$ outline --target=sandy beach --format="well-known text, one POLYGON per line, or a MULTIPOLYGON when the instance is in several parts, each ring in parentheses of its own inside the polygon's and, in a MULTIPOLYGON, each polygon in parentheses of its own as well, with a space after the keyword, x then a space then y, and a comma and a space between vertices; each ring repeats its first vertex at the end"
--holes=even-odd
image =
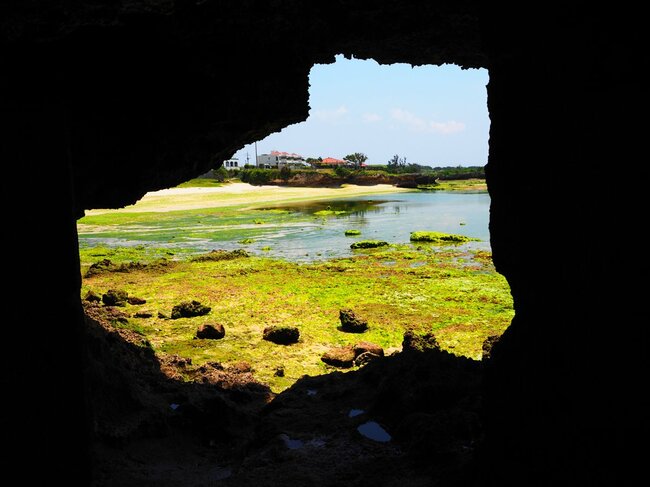
POLYGON ((232 206, 240 206, 244 208, 252 208, 258 205, 266 205, 270 202, 275 203, 350 197, 361 195, 404 192, 413 191, 408 189, 386 184, 368 186, 346 185, 336 188, 290 187, 268 185, 264 186, 253 186, 249 184, 237 182, 215 187, 170 188, 148 193, 135 204, 119 209, 95 209, 86 211, 86 215, 93 215, 110 212, 162 212, 232 206))

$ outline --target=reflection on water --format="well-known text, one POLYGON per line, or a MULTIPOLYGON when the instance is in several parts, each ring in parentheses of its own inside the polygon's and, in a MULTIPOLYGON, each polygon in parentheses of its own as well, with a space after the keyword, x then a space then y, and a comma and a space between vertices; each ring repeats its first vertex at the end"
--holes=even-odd
MULTIPOLYGON (((152 238, 151 245, 191 249, 201 252, 217 249, 232 250, 241 247, 254 254, 278 257, 294 261, 309 261, 354 255, 349 245, 358 240, 382 240, 394 244, 408 244, 411 231, 434 231, 463 235, 481 240, 462 245, 466 247, 490 250, 488 225, 490 197, 488 193, 439 192, 425 192, 401 193, 382 199, 370 196, 292 204, 261 208, 261 224, 224 224, 217 218, 205 218, 188 226, 187 222, 172 229, 168 226, 159 230, 166 232, 174 231, 174 236, 166 240, 152 238), (271 223, 264 223, 263 211, 276 211, 280 209, 297 217, 271 223), (345 235, 346 230, 359 230, 359 235, 345 235)), ((136 238, 125 233, 118 239, 96 239, 90 234, 83 236, 84 243, 94 245, 102 243, 109 245, 138 245, 148 243, 146 235, 136 238)))
POLYGON ((297 203, 271 207, 262 208, 262 210, 280 210, 311 215, 323 216, 329 212, 334 216, 345 217, 353 216, 358 217, 363 217, 368 213, 382 213, 388 209, 384 206, 392 200, 378 199, 366 199, 356 198, 354 199, 344 199, 297 203))
POLYGON ((339 200, 321 201, 280 207, 285 210, 314 216, 313 222, 300 225, 301 230, 294 236, 269 233, 260 238, 260 245, 271 246, 275 255, 294 260, 313 260, 321 258, 353 255, 349 245, 356 240, 381 240, 398 244, 409 243, 410 233, 414 231, 436 231, 463 235, 481 240, 463 245, 467 247, 490 250, 488 225, 490 199, 488 193, 436 192, 415 192, 397 194, 389 199, 379 199, 368 196, 339 200), (345 236, 345 231, 352 229, 359 230, 361 235, 345 236), (323 211, 332 213, 323 217, 323 211))

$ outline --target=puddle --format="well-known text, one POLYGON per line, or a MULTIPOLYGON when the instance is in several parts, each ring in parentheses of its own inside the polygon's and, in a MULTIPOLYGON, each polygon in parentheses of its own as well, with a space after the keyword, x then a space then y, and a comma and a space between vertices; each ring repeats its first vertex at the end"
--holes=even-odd
POLYGON ((232 476, 232 471, 230 468, 226 467, 217 467, 214 471, 213 476, 213 480, 223 480, 228 478, 232 476))
POLYGON ((315 438, 308 441, 306 443, 301 440, 297 439, 291 439, 288 435, 283 433, 278 436, 283 442, 288 449, 293 450, 303 449, 304 447, 319 448, 325 447, 326 443, 323 439, 319 438, 315 438))
POLYGON ((302 440, 292 439, 287 435, 285 434, 281 434, 280 437, 283 441, 285 445, 288 449, 294 450, 303 448, 304 447, 304 443, 302 440))
POLYGON ((361 415, 365 413, 365 411, 360 409, 351 409, 348 414, 348 417, 351 418, 361 415))
POLYGON ((357 428, 360 434, 372 440, 379 442, 388 442, 391 440, 391 436, 377 423, 373 421, 368 421, 357 428))

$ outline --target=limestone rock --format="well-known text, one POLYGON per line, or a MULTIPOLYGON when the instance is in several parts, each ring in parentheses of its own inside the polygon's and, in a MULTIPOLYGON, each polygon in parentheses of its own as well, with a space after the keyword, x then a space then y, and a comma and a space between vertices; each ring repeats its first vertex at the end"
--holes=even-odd
POLYGON ((107 306, 118 306, 122 307, 125 306, 128 298, 128 292, 121 290, 117 290, 111 289, 102 295, 102 302, 107 306))
POLYGON ((195 337, 199 339, 222 339, 225 335, 225 330, 222 324, 217 323, 213 324, 203 324, 199 326, 196 332, 195 337))
POLYGON ((336 347, 332 348, 324 354, 322 355, 321 360, 325 363, 332 366, 342 368, 349 368, 354 365, 355 353, 352 346, 345 346, 343 347, 336 347))
POLYGON ((339 312, 339 317, 341 325, 341 330, 346 332, 357 333, 361 333, 367 330, 368 326, 368 322, 360 318, 350 309, 341 309, 339 312))
POLYGON ((298 342, 300 334, 297 327, 281 326, 268 326, 263 331, 263 339, 277 344, 286 345, 292 344, 298 342))
POLYGON ((177 305, 172 308, 171 317, 173 319, 188 317, 192 317, 204 315, 208 314, 211 310, 211 308, 202 304, 195 300, 184 302, 177 305))
POLYGON ((423 352, 427 350, 440 350, 440 347, 435 336, 431 333, 420 335, 410 331, 405 332, 403 337, 402 348, 403 352, 423 352))

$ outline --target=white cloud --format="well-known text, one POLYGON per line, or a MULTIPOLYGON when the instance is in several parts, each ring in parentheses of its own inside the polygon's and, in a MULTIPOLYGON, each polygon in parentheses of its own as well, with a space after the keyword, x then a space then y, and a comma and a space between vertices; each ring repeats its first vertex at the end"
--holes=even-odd
POLYGON ((369 123, 373 123, 378 122, 382 120, 381 116, 375 113, 366 113, 362 115, 363 121, 369 123))
POLYGON ((346 115, 349 111, 345 104, 338 107, 339 108, 328 110, 318 110, 314 112, 312 116, 323 121, 330 122, 334 122, 340 119, 346 115))
POLYGON ((456 133, 465 130, 465 123, 453 121, 441 122, 426 120, 421 118, 412 113, 402 109, 396 108, 391 111, 391 118, 397 122, 405 126, 414 131, 419 132, 447 134, 456 133))

